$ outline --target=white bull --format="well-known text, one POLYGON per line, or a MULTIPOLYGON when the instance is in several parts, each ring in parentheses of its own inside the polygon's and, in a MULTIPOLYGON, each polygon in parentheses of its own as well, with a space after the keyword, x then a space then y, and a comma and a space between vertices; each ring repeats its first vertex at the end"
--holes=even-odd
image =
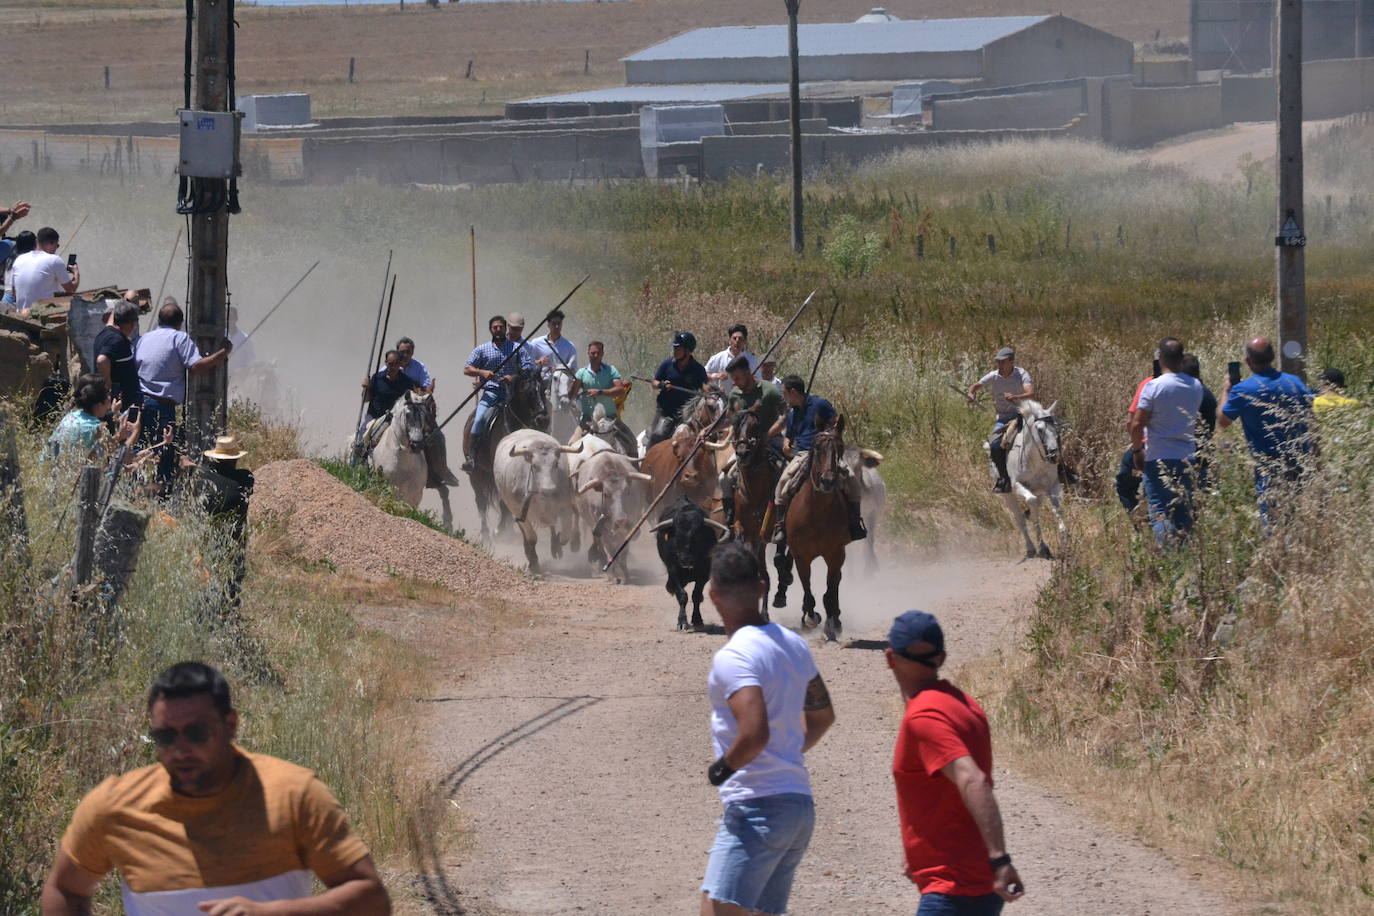
POLYGON ((501 439, 495 451, 493 472, 498 496, 517 522, 521 532, 529 571, 536 575, 539 571, 537 548, 538 528, 546 525, 550 530, 550 550, 554 558, 560 558, 566 532, 575 531, 576 521, 573 504, 573 490, 569 478, 565 455, 581 450, 576 446, 562 446, 549 434, 530 429, 521 429, 501 439))
POLYGON ((877 469, 883 458, 882 454, 870 449, 850 446, 845 448, 843 460, 850 473, 859 482, 862 516, 869 535, 865 540, 866 568, 870 573, 879 567, 875 546, 877 530, 885 509, 886 497, 886 484, 877 469))
MULTIPOLYGON (((587 559, 599 570, 628 536, 649 503, 651 476, 638 471, 628 457, 610 450, 602 450, 583 462, 580 469, 576 503, 581 518, 591 529, 591 539, 587 559)), ((624 551, 608 571, 608 578, 615 584, 623 584, 628 578, 626 556, 624 551)))

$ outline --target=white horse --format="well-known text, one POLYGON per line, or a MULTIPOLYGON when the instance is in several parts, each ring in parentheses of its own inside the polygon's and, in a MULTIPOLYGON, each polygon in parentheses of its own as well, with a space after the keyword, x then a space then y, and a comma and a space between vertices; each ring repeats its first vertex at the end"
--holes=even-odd
POLYGON ((1018 403, 1021 418, 1020 427, 1008 452, 1007 462, 1010 490, 1003 498, 1024 539, 1027 558, 1052 558, 1052 553, 1043 540, 1040 515, 1047 498, 1053 511, 1062 546, 1068 535, 1061 508, 1062 489, 1059 472, 1060 449, 1058 421, 1055 415, 1057 401, 1047 409, 1030 399, 1018 403), (1027 527, 1027 518, 1032 521, 1035 533, 1033 542, 1027 527))
POLYGON ((581 409, 578 398, 572 396, 575 380, 573 374, 563 366, 552 369, 545 381, 545 393, 550 415, 550 434, 560 442, 567 442, 578 431, 581 409))
MULTIPOLYGON (((399 497, 414 509, 419 507, 428 477, 428 467, 424 452, 428 396, 418 395, 408 390, 391 409, 389 424, 371 453, 372 463, 396 490, 399 497)), ((448 486, 437 486, 442 506, 442 520, 445 530, 452 531, 452 515, 448 486)))

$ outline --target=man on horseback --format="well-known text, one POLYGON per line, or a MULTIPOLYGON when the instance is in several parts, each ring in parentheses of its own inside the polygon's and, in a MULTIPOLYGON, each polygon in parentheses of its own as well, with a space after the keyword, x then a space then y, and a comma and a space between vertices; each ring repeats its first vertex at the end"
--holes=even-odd
POLYGON ((423 363, 414 357, 415 343, 410 337, 401 337, 396 344, 396 350, 400 356, 400 370, 415 382, 415 390, 425 397, 426 428, 429 432, 424 449, 428 473, 427 487, 457 486, 459 482, 447 465, 446 439, 442 430, 437 428, 436 404, 432 396, 437 383, 423 363))
POLYGON ((470 445, 462 469, 469 474, 476 469, 475 458, 495 416, 495 409, 505 402, 507 395, 507 386, 513 386, 520 372, 533 372, 534 368, 529 356, 528 347, 521 347, 507 338, 507 324, 505 318, 498 315, 489 320, 490 341, 474 348, 464 368, 464 374, 474 379, 474 387, 480 387, 482 391, 473 414, 470 445))
POLYGON ((751 374, 758 368, 758 358, 747 350, 748 330, 744 324, 735 324, 729 330, 729 343, 727 348, 711 356, 705 366, 708 377, 728 393, 733 385, 729 384, 731 377, 729 366, 740 358, 747 359, 751 374))
POLYGON ((387 350, 384 357, 385 363, 384 368, 375 373, 364 387, 362 398, 367 405, 366 418, 356 434, 354 449, 355 461, 370 451, 380 437, 380 430, 384 427, 380 423, 372 436, 366 435, 375 422, 388 415, 398 400, 408 391, 417 387, 413 378, 402 372, 400 364, 401 358, 397 350, 387 350))
POLYGON ((598 340, 589 343, 587 353, 589 365, 577 370, 576 379, 580 388, 581 421, 584 429, 589 429, 595 409, 598 405, 602 407, 606 418, 614 421, 614 435, 621 441, 625 454, 633 456, 637 451, 637 444, 633 433, 619 417, 619 404, 623 400, 627 387, 616 367, 603 362, 604 343, 598 340))
POLYGON ((996 420, 988 444, 990 457, 997 473, 994 493, 1010 493, 1010 483, 1007 467, 1007 450, 1003 444, 1006 427, 1021 416, 1016 402, 1034 398, 1034 388, 1030 374, 1023 368, 1015 366, 1015 353, 1012 347, 1004 347, 995 354, 995 369, 967 389, 966 396, 970 404, 974 404, 976 392, 987 387, 993 392, 996 420))
MULTIPOLYGON (((771 543, 782 545, 786 544, 785 518, 787 508, 808 466, 809 452, 818 433, 834 424, 839 416, 828 400, 807 393, 804 381, 798 375, 787 375, 782 382, 783 396, 789 408, 787 414, 774 425, 769 437, 781 431, 784 436, 784 453, 790 460, 779 481, 775 495, 776 528, 771 543)), ((861 516, 859 483, 853 476, 845 473, 839 488, 846 503, 850 540, 859 540, 867 537, 867 530, 861 516)))
MULTIPOLYGON (((757 414, 762 429, 769 431, 767 443, 760 443, 760 447, 768 447, 772 461, 772 441, 787 409, 787 403, 775 384, 759 380, 753 373, 753 367, 745 355, 739 355, 726 368, 734 387, 728 402, 728 410, 731 415, 747 410, 757 414)), ((735 525, 735 493, 739 478, 738 464, 732 466, 720 479, 724 522, 729 527, 735 525)))
POLYGON ((576 374, 578 370, 577 347, 561 335, 565 314, 560 310, 553 310, 547 317, 547 334, 530 341, 527 348, 531 355, 531 360, 540 370, 542 376, 546 381, 555 370, 564 369, 576 374))
POLYGON ((649 447, 668 439, 679 424, 681 410, 694 395, 700 393, 708 383, 707 370, 692 356, 698 342, 691 332, 679 331, 672 337, 672 356, 661 363, 652 382, 654 389, 658 391, 655 417, 648 440, 649 447))

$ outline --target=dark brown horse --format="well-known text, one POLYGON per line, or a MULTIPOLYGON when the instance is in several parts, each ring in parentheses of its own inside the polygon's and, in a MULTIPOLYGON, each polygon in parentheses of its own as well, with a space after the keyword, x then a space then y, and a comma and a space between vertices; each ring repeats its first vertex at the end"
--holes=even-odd
POLYGON ((828 641, 834 641, 842 630, 839 591, 846 546, 850 541, 847 509, 840 488, 842 482, 844 445, 843 438, 844 418, 840 417, 833 426, 816 434, 810 454, 806 477, 793 497, 787 510, 785 524, 788 549, 804 591, 802 627, 813 626, 820 622, 810 580, 811 565, 817 558, 823 558, 827 567, 826 588, 822 599, 826 614, 824 633, 828 641))
POLYGON ((748 547, 755 553, 764 576, 765 588, 761 606, 766 619, 767 593, 771 585, 766 569, 765 558, 767 539, 762 527, 776 488, 779 472, 770 458, 768 446, 768 430, 758 415, 752 411, 742 410, 731 419, 731 442, 733 446, 737 484, 735 488, 735 517, 740 536, 748 547))

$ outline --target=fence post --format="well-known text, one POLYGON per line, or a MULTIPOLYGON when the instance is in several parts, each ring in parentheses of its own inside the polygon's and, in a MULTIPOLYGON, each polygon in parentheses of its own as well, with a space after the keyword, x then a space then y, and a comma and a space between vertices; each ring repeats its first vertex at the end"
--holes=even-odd
POLYGON ((355 81, 355 72, 356 58, 350 56, 348 68, 347 82, 352 85, 355 81))
POLYGON ((79 481, 79 504, 77 520, 77 535, 72 564, 74 583, 78 588, 88 583, 92 577, 95 535, 99 520, 99 495, 101 479, 101 469, 92 465, 81 467, 79 481))
POLYGON ((1065 231, 1065 240, 1064 247, 1067 251, 1071 246, 1071 240, 1072 220, 1069 218, 1066 222, 1065 231))
POLYGON ((952 235, 950 235, 948 240, 950 257, 957 257, 957 243, 956 238, 952 235))
POLYGON ((590 50, 588 49, 584 51, 584 75, 590 74, 590 50))
POLYGON ((992 233, 988 233, 986 237, 989 254, 994 255, 996 254, 996 244, 994 235, 992 233))
POLYGON ((106 65, 104 67, 104 89, 108 91, 111 87, 111 70, 110 66, 106 65))
POLYGON ((8 408, 0 406, 0 539, 12 546, 14 559, 19 569, 29 565, 27 522, 19 467, 14 418, 8 408))
POLYGON ((1092 235, 1094 246, 1094 253, 1100 253, 1100 236, 1098 232, 1094 231, 1092 235))
POLYGON ((100 570, 102 579, 101 600, 107 606, 116 602, 132 577, 145 536, 150 517, 149 513, 122 503, 113 503, 108 507, 94 540, 93 558, 95 566, 100 570))
POLYGON ((919 259, 923 259, 925 255, 924 247, 924 236, 919 234, 915 237, 915 247, 916 257, 919 259))
POLYGON ((1117 230, 1117 241, 1119 247, 1125 247, 1124 226, 1125 225, 1119 224, 1117 230))
POLYGON ((474 62, 471 58, 467 63, 466 71, 464 79, 473 79, 474 62))

